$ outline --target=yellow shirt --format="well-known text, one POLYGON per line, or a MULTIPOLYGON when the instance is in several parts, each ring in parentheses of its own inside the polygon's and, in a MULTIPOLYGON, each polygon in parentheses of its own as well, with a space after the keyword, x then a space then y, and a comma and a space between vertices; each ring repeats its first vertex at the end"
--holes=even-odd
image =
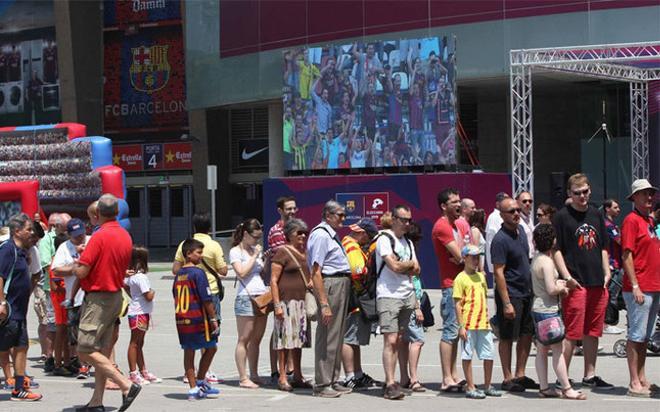
POLYGON ((320 72, 318 68, 314 65, 305 63, 303 59, 297 63, 300 71, 299 76, 299 90, 301 99, 305 99, 306 100, 310 99, 310 95, 312 86, 314 82, 315 78, 320 76, 320 72))
POLYGON ((477 272, 473 275, 469 275, 463 271, 456 276, 453 285, 453 299, 461 299, 462 309, 462 314, 457 314, 459 317, 459 323, 465 325, 465 330, 490 330, 490 328, 486 297, 487 285, 485 277, 483 273, 477 272))
MULTIPOLYGON (((209 266, 217 271, 222 268, 226 267, 223 251, 219 243, 212 239, 209 234, 199 233, 194 233, 193 238, 203 243, 204 245, 203 253, 202 257, 209 266)), ((219 289, 218 284, 214 275, 210 273, 204 265, 200 263, 197 267, 203 270, 206 274, 210 289, 212 294, 216 294, 219 293, 219 289)), ((183 264, 185 260, 182 253, 182 247, 183 241, 178 246, 174 260, 183 264)))

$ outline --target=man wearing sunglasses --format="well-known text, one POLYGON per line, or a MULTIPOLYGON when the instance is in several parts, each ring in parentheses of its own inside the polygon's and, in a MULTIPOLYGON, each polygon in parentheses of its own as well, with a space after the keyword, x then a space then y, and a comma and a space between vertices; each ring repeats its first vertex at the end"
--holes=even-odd
POLYGON ((494 276, 496 287, 495 299, 497 316, 499 320, 499 352, 504 380, 502 384, 502 390, 513 392, 522 392, 526 389, 539 389, 539 385, 532 379, 525 375, 525 369, 531 346, 534 329, 531 311, 532 303, 532 293, 531 270, 529 258, 529 248, 526 233, 520 224, 521 209, 515 199, 507 198, 502 200, 500 210, 503 221, 502 227, 493 238, 491 246, 491 257, 494 268, 494 276), (516 364, 515 373, 511 372, 513 341, 517 341, 516 348, 516 364))
POLYGON ((420 270, 413 244, 405 236, 412 220, 411 211, 407 206, 399 205, 392 210, 392 229, 384 231, 385 236, 380 236, 377 242, 375 251, 376 265, 380 272, 378 277, 376 290, 379 325, 384 336, 383 359, 386 380, 384 390, 384 398, 394 400, 403 398, 404 394, 394 378, 400 347, 408 344, 402 337, 403 331, 407 328, 413 311, 419 307, 414 290, 412 276, 419 276, 420 270), (393 248, 390 237, 395 239, 393 248))
POLYGON ((567 183, 570 203, 555 215, 553 222, 557 236, 554 258, 559 274, 566 282, 571 292, 562 301, 562 314, 566 330, 566 340, 564 344, 564 354, 568 369, 578 340, 583 342, 584 366, 583 385, 600 390, 610 390, 614 387, 596 375, 596 362, 599 339, 602 335, 608 298, 607 286, 610 279, 609 255, 607 251, 609 240, 603 216, 597 209, 589 204, 591 191, 589 181, 586 175, 579 173, 571 176, 567 183))
POLYGON ((307 244, 307 258, 320 306, 320 317, 316 331, 315 346, 315 379, 314 396, 329 398, 335 398, 352 391, 338 382, 341 369, 342 351, 350 291, 351 269, 347 255, 336 232, 342 227, 345 216, 344 206, 333 200, 329 200, 324 206, 322 213, 322 220, 310 233, 307 244))
POLYGON ((533 231, 535 226, 534 224, 532 211, 533 209, 533 200, 531 195, 528 191, 520 192, 516 198, 518 206, 521 210, 520 219, 520 224, 526 234, 529 248, 529 256, 530 262, 533 257, 535 252, 533 241, 533 231))
POLYGON ((634 204, 634 210, 625 217, 622 226, 622 262, 625 273, 623 288, 623 295, 628 313, 628 329, 627 356, 630 375, 629 396, 638 397, 650 397, 654 391, 645 374, 645 362, 648 342, 652 335, 656 318, 660 309, 660 241, 656 235, 653 218, 651 214, 653 198, 658 190, 645 179, 638 179, 633 182, 629 198, 634 204))

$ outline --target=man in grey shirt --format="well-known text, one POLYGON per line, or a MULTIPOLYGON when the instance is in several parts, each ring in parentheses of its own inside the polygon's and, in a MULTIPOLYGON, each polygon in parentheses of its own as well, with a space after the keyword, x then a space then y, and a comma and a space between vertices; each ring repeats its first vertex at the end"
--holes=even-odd
POLYGON ((316 331, 315 354, 315 382, 314 395, 322 397, 335 398, 344 393, 350 393, 351 390, 338 383, 341 365, 343 340, 350 288, 350 279, 351 271, 347 256, 342 246, 336 230, 342 227, 345 216, 344 207, 333 199, 325 203, 322 214, 322 221, 311 231, 307 245, 307 260, 311 270, 313 283, 320 303, 320 313, 321 317, 316 331))

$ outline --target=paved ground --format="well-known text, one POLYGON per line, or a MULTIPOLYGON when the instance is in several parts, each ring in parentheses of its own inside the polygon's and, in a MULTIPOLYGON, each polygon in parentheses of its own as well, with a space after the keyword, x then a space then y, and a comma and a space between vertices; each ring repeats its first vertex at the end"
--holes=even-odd
MULTIPOLYGON (((137 411, 180 411, 184 408, 216 412, 266 409, 304 411, 366 410, 370 408, 397 410, 434 411, 439 408, 448 409, 468 408, 472 410, 575 410, 620 411, 624 410, 647 411, 660 411, 660 399, 633 399, 625 396, 628 375, 626 361, 612 356, 613 343, 624 336, 607 335, 601 340, 604 350, 598 361, 598 373, 618 387, 606 393, 594 393, 587 390, 590 399, 585 402, 539 399, 535 391, 517 395, 507 394, 503 398, 480 401, 465 400, 462 396, 438 393, 441 371, 439 365, 438 344, 440 336, 439 328, 435 327, 427 332, 427 341, 422 353, 420 369, 421 379, 430 390, 396 402, 383 400, 380 390, 351 394, 338 399, 323 399, 312 397, 310 390, 288 394, 272 389, 247 390, 239 388, 233 354, 236 337, 236 329, 233 307, 235 292, 232 281, 225 282, 227 294, 222 312, 224 318, 218 353, 213 364, 213 370, 227 382, 220 386, 222 393, 219 399, 191 403, 186 400, 187 387, 182 382, 182 352, 179 348, 173 317, 173 304, 170 290, 172 278, 168 272, 154 272, 150 274, 156 294, 153 329, 146 334, 145 355, 150 370, 164 378, 164 383, 146 386, 130 410, 137 411)), ((91 379, 87 381, 46 376, 35 362, 39 355, 39 345, 33 345, 30 349, 29 371, 39 380, 44 398, 41 402, 26 404, 9 402, 9 391, 0 392, 0 411, 71 411, 71 407, 85 404, 91 395, 91 379)), ((378 337, 363 351, 364 369, 372 376, 383 379, 381 362, 382 339, 378 337)), ((117 351, 119 364, 126 371, 126 350, 129 334, 125 321, 121 330, 117 351)), ((648 358, 647 369, 651 381, 660 383, 660 356, 648 358)), ((260 372, 265 378, 270 374, 266 338, 262 344, 260 372)), ((313 377, 313 350, 305 350, 303 356, 303 367, 306 377, 313 377)), ((120 394, 115 391, 106 393, 105 404, 108 410, 116 410, 121 403, 120 394)), ((582 357, 576 357, 570 375, 577 380, 582 376, 582 357)), ((533 355, 528 363, 528 375, 536 379, 533 355)), ((500 383, 501 370, 496 359, 493 381, 500 383)), ((482 380, 481 362, 475 361, 477 383, 482 380)), ((29 320, 31 336, 35 338, 34 315, 31 310, 29 320)), ((435 304, 439 304, 439 291, 433 290, 428 292, 435 304)), ((272 330, 270 322, 266 333, 272 330)), ((440 316, 435 307, 436 319, 440 316)))

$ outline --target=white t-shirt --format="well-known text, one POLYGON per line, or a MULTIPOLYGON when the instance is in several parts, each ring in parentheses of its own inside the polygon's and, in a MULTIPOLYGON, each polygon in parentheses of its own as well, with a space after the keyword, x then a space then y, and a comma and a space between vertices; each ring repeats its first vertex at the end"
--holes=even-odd
POLYGON ((32 246, 28 251, 28 255, 30 259, 29 268, 30 275, 35 275, 33 274, 41 273, 40 254, 37 246, 32 246))
MULTIPOLYGON (((73 264, 79 257, 79 253, 76 251, 76 246, 69 240, 59 246, 55 254, 51 267, 53 269, 73 264)), ((65 285, 66 295, 65 294, 66 299, 72 299, 71 295, 76 278, 73 274, 70 276, 63 276, 65 285)), ((76 295, 73 304, 75 308, 82 305, 84 297, 84 291, 80 288, 76 295)), ((89 235, 85 240, 85 244, 89 241, 89 235)))
POLYGON ((153 301, 149 301, 144 297, 144 293, 148 292, 151 288, 149 280, 147 275, 141 272, 137 272, 136 274, 125 278, 124 282, 127 287, 128 285, 130 292, 131 300, 128 307, 128 315, 152 314, 153 309, 153 301))
POLYGON ((503 221, 499 210, 494 209, 492 213, 488 216, 487 220, 486 229, 486 240, 485 251, 486 261, 487 267, 490 273, 493 273, 493 265, 491 259, 490 247, 494 237, 500 229, 502 225, 503 221))
MULTIPOLYGON (((394 272, 386 265, 385 265, 377 281, 377 298, 390 298, 405 299, 415 292, 410 273, 403 274, 394 272)), ((408 261, 416 257, 415 253, 414 246, 404 238, 397 238, 390 229, 385 231, 395 239, 394 245, 396 254, 399 256, 399 261, 408 261)), ((385 235, 380 235, 377 241, 376 248, 376 266, 378 271, 383 263, 383 258, 394 253, 391 246, 390 238, 385 235)))
MULTIPOLYGON (((238 291, 237 295, 247 295, 256 296, 265 293, 267 289, 260 275, 264 265, 262 257, 260 255, 256 260, 249 274, 245 277, 237 281, 238 283, 238 291)), ((239 246, 235 246, 230 251, 229 256, 230 264, 232 265, 236 262, 240 262, 243 268, 251 258, 247 251, 246 251, 239 246)))

